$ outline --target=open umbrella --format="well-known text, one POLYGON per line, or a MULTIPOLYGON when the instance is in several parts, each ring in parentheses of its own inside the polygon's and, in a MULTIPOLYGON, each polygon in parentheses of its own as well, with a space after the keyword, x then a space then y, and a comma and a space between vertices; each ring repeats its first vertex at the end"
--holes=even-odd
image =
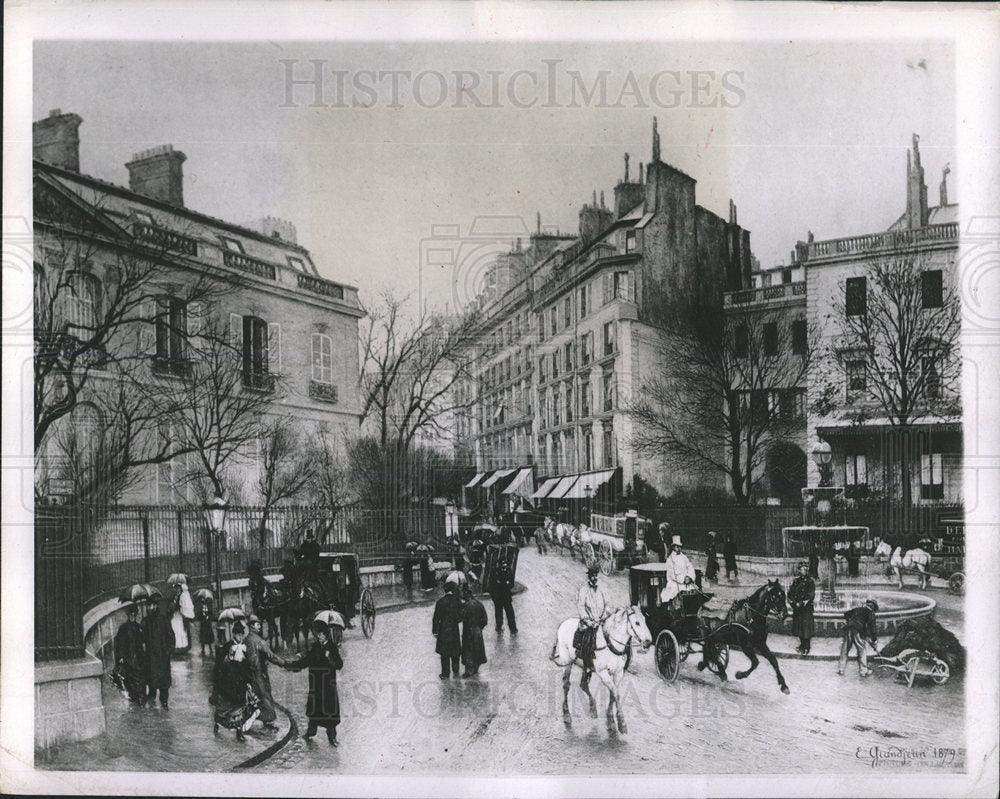
POLYGON ((147 583, 136 583, 124 589, 119 596, 119 602, 123 603, 149 601, 157 600, 162 598, 162 593, 155 587, 147 583))
POLYGON ((204 587, 196 590, 193 594, 194 601, 202 602, 214 602, 214 595, 210 588, 204 587))
POLYGON ((346 626, 343 618, 341 614, 335 611, 329 610, 321 610, 315 615, 314 620, 322 622, 329 626, 336 626, 343 629, 346 626))
POLYGON ((463 571, 455 570, 450 572, 445 579, 445 584, 454 583, 460 586, 466 584, 467 580, 467 576, 463 571))
POLYGON ((234 607, 228 607, 221 610, 218 617, 219 621, 227 622, 246 619, 246 615, 242 608, 234 607))
POLYGON ((168 585, 174 585, 187 584, 187 578, 185 574, 181 573, 173 573, 168 577, 166 581, 168 585))
POLYGON ((422 543, 416 547, 416 551, 425 552, 432 552, 433 548, 430 544, 426 543, 422 543))
POLYGON ((419 546, 418 542, 411 540, 405 544, 405 550, 416 550, 419 546))

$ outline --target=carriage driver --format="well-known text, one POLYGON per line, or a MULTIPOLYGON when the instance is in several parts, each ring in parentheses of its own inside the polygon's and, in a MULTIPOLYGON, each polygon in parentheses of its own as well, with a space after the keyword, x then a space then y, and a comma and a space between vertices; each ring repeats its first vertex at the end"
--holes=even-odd
POLYGON ((578 604, 579 626, 573 638, 577 656, 587 669, 592 666, 598 627, 610 613, 608 600, 602 588, 598 584, 598 576, 599 570, 597 566, 590 566, 587 571, 588 583, 580 589, 578 596, 578 604))
POLYGON ((696 577, 694 568, 689 559, 683 554, 681 540, 679 535, 673 535, 671 542, 671 550, 666 560, 665 584, 660 594, 661 602, 665 604, 673 615, 678 616, 683 615, 683 608, 679 598, 679 593, 692 590, 695 586, 696 577))

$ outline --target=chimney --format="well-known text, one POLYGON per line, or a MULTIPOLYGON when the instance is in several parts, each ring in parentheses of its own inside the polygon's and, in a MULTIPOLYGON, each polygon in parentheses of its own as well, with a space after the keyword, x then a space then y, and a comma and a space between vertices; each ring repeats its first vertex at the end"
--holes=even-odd
POLYGON ((266 216, 249 225, 251 228, 259 231, 265 235, 271 238, 288 242, 293 244, 297 244, 297 232, 295 226, 289 221, 275 217, 270 216, 266 216))
POLYGON ((80 169, 79 158, 79 138, 78 129, 83 120, 76 114, 63 114, 60 109, 52 109, 47 118, 33 122, 33 158, 48 164, 78 173, 80 169))
POLYGON ((135 154, 132 161, 126 164, 129 174, 129 182, 131 190, 139 194, 177 206, 183 206, 183 174, 182 165, 186 158, 184 153, 174 150, 172 145, 168 144, 152 148, 135 154))
POLYGON ((948 205, 947 192, 947 177, 950 172, 950 165, 946 165, 943 170, 939 191, 939 204, 941 207, 948 205))
POLYGON ((660 138, 657 127, 657 119, 654 115, 653 120, 652 145, 652 163, 655 164, 660 162, 660 138))
POLYGON ((912 162, 910 151, 907 155, 907 199, 906 222, 908 228, 912 229, 926 226, 929 218, 927 202, 927 189, 924 179, 924 171, 920 161, 919 146, 919 135, 914 133, 912 137, 912 162))
MULTIPOLYGON (((611 225, 613 218, 611 211, 598 205, 595 191, 592 205, 585 204, 581 209, 579 215, 579 234, 585 245, 593 241, 611 225)), ((619 184, 620 187, 629 184, 619 184)))

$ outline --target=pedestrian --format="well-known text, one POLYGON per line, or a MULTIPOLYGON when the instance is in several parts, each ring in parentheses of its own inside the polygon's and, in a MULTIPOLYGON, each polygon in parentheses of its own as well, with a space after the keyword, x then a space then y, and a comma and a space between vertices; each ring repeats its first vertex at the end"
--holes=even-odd
POLYGON ((732 534, 728 535, 724 544, 724 558, 727 574, 727 580, 731 580, 734 575, 738 580, 738 573, 736 557, 736 547, 732 534))
POLYGON ((708 541, 706 545, 706 560, 705 577, 711 581, 717 581, 719 566, 717 558, 716 541, 716 534, 713 530, 708 532, 708 541))
POLYGON ((789 589, 787 597, 792 609, 793 616, 792 627, 793 634, 799 638, 800 643, 796 651, 807 656, 810 652, 810 643, 815 631, 814 614, 814 604, 816 589, 815 583, 808 573, 809 569, 808 564, 804 561, 798 564, 798 574, 789 589))
POLYGON ((513 636, 518 634, 514 609, 512 603, 512 590, 514 583, 513 574, 507 561, 498 557, 496 567, 491 577, 490 592, 494 607, 496 631, 500 634, 503 628, 503 615, 506 614, 507 623, 513 636))
POLYGON ((206 598, 202 598, 199 604, 198 616, 199 624, 199 640, 202 656, 206 656, 206 646, 209 646, 209 653, 211 653, 211 646, 215 640, 215 636, 213 626, 214 623, 211 608, 211 602, 206 598))
POLYGON ((903 559, 903 551, 902 546, 897 545, 891 554, 889 563, 896 580, 899 589, 903 589, 903 579, 902 575, 903 559))
POLYGON ((462 662, 465 667, 462 677, 475 676, 478 672, 479 667, 487 662, 484 640, 482 632, 488 624, 488 616, 484 606, 473 594, 469 584, 464 582, 461 586, 461 597, 463 601, 462 612, 462 662))
POLYGON ((137 620, 138 609, 133 603, 126 610, 126 620, 115 635, 114 648, 116 665, 115 672, 120 675, 130 702, 144 707, 146 701, 145 668, 145 649, 143 629, 137 620))
POLYGON ((861 551, 856 541, 851 541, 845 555, 848 567, 848 576, 855 578, 859 576, 859 567, 861 555, 861 551))
POLYGON ((302 657, 287 664, 287 668, 297 671, 307 667, 309 671, 309 691, 306 708, 308 727, 303 738, 308 740, 314 737, 321 726, 325 728, 329 744, 339 746, 337 731, 341 718, 336 671, 343 669, 343 659, 330 627, 322 621, 314 621, 311 628, 315 639, 309 651, 302 657))
POLYGON ((462 644, 459 626, 462 620, 462 603, 457 594, 457 584, 448 582, 445 586, 445 595, 436 602, 432 622, 432 633, 437 639, 435 650, 440 657, 441 664, 440 679, 447 679, 453 674, 459 677, 459 661, 462 654, 462 644))
POLYGON ((852 647, 856 649, 858 658, 859 671, 860 677, 867 677, 871 673, 867 666, 867 647, 869 643, 873 649, 877 649, 876 624, 876 617, 879 607, 875 600, 869 599, 861 606, 853 608, 845 612, 846 624, 842 632, 842 641, 839 660, 838 675, 844 675, 848 656, 852 647))
POLYGON ((209 701, 214 706, 213 732, 217 734, 220 726, 235 730, 237 739, 241 741, 245 740, 244 732, 248 730, 260 713, 259 700, 250 683, 250 667, 248 649, 245 639, 247 630, 242 621, 237 621, 232 627, 232 636, 217 652, 213 684, 213 691, 209 701))
POLYGON ((173 612, 171 616, 171 625, 175 638, 175 654, 181 654, 188 651, 191 645, 190 632, 190 623, 194 618, 194 608, 186 581, 182 574, 182 582, 174 584, 173 612))
POLYGON ((664 541, 669 538, 670 530, 670 525, 666 522, 662 522, 656 527, 650 527, 644 538, 644 542, 647 550, 653 557, 655 562, 663 562, 665 559, 665 546, 664 541))
POLYGON ((249 682, 257 696, 260 704, 259 719, 267 729, 276 730, 278 726, 274 723, 277 718, 268 670, 268 662, 284 667, 288 661, 275 654, 267 642, 262 636, 262 623, 256 615, 251 614, 248 620, 249 628, 245 641, 249 666, 249 682))
POLYGON ((161 612, 160 603, 152 603, 143 625, 146 656, 146 682, 148 689, 147 702, 152 706, 159 691, 161 707, 168 710, 169 692, 171 684, 171 674, 170 669, 171 657, 175 644, 174 633, 165 611, 161 612))
POLYGON ((319 543, 315 539, 315 534, 312 529, 308 529, 305 534, 305 538, 301 543, 296 553, 301 570, 310 579, 315 579, 318 572, 319 559, 321 550, 319 543))
POLYGON ((607 596, 598 583, 599 568, 591 565, 587 570, 587 583, 579 590, 577 607, 579 622, 573 641, 576 657, 583 663, 585 671, 592 670, 597 629, 610 612, 607 596))
POLYGON ((814 581, 819 579, 818 569, 820 557, 820 551, 817 544, 813 542, 809 556, 808 568, 810 576, 814 581))
POLYGON ((421 585, 421 589, 425 592, 435 589, 435 581, 433 565, 434 564, 432 551, 425 551, 420 561, 421 585))

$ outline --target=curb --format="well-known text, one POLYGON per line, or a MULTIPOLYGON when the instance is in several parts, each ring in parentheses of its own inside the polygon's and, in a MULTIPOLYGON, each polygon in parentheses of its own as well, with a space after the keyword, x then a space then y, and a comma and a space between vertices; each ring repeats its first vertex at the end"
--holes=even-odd
POLYGON ((290 726, 288 730, 281 740, 276 742, 263 751, 232 767, 229 771, 237 771, 252 768, 267 760, 276 754, 288 744, 293 738, 297 737, 298 731, 297 725, 291 713, 281 705, 275 702, 275 706, 285 714, 289 721, 290 726))

